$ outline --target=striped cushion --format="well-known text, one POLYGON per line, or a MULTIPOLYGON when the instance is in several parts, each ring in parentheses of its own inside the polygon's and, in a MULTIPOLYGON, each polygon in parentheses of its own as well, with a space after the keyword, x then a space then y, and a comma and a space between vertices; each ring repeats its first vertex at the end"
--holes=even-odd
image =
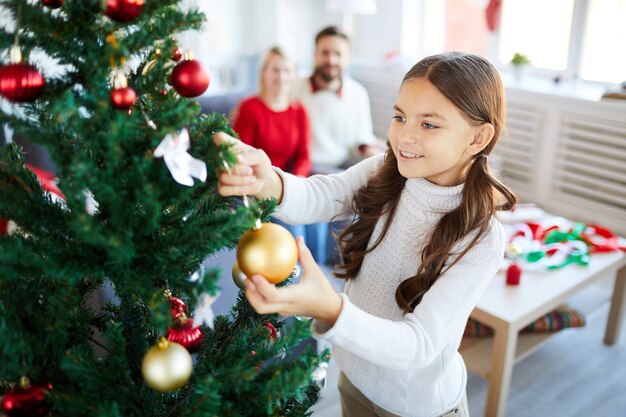
MULTIPOLYGON (((585 323, 584 315, 579 311, 567 305, 563 305, 535 321, 522 329, 522 332, 548 332, 570 327, 583 327, 585 323)), ((491 336, 495 332, 491 328, 473 319, 469 319, 464 332, 464 337, 473 336, 491 336)))

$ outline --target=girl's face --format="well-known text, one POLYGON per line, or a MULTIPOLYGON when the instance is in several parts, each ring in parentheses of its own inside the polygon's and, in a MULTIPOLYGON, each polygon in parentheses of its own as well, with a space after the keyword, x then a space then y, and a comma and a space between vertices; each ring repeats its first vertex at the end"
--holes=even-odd
POLYGON ((269 59, 267 64, 262 74, 262 81, 264 86, 268 92, 277 93, 288 93, 294 78, 294 71, 290 62, 285 58, 279 55, 272 55, 269 59))
POLYGON ((470 125, 458 108, 441 93, 427 79, 419 78, 403 83, 394 110, 394 115, 388 133, 388 138, 397 161, 400 174, 406 178, 425 178, 435 184, 442 186, 453 186, 464 182, 465 172, 472 157, 469 148, 479 127, 470 125))

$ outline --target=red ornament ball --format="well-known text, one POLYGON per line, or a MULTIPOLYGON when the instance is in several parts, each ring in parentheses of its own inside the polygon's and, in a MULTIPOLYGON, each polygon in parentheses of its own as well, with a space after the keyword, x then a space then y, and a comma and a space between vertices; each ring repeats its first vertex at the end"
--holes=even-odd
POLYGON ((34 385, 24 388, 19 388, 11 390, 5 393, 2 399, 1 410, 8 417, 40 417, 46 415, 50 409, 49 405, 46 401, 46 396, 52 388, 52 384, 45 384, 43 385, 34 385))
POLYGON ((208 88, 210 81, 210 76, 208 72, 199 61, 193 59, 191 60, 184 60, 178 63, 174 68, 171 75, 171 79, 170 83, 179 94, 185 97, 195 97, 201 95, 208 88))
POLYGON ((180 61, 183 55, 183 52, 181 48, 180 47, 176 47, 173 52, 172 55, 171 59, 176 62, 180 61))
POLYGON ((143 0, 107 0, 106 2, 105 15, 117 22, 127 22, 132 20, 141 14, 145 1, 143 0))
POLYGON ((177 343, 184 346, 191 354, 199 348, 203 341, 204 336, 201 327, 199 326, 194 327, 192 319, 185 318, 178 321, 177 325, 167 328, 167 339, 168 341, 177 343))
POLYGON ((508 268, 506 272, 506 283, 509 285, 519 285, 520 283, 520 279, 522 271, 521 267, 517 264, 516 263, 512 263, 508 268))
POLYGON ((30 102, 35 100, 43 93, 45 85, 45 80, 42 74, 34 67, 26 63, 17 63, 0 67, 0 94, 8 100, 12 102, 30 102))
POLYGON ((115 108, 122 110, 128 110, 134 105, 136 98, 136 93, 132 88, 128 87, 120 88, 111 90, 110 97, 111 101, 115 108))
POLYGON ((61 7, 63 4, 63 0, 41 0, 41 3, 46 6, 52 9, 56 9, 61 7))

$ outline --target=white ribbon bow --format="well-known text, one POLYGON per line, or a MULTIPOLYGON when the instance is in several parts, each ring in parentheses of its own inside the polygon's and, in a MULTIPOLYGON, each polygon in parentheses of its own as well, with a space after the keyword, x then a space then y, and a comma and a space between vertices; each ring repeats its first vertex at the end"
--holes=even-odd
POLYGON ((168 134, 165 137, 154 151, 154 157, 163 157, 165 163, 173 177, 177 182, 183 185, 190 186, 194 185, 193 177, 197 178, 203 182, 207 179, 207 169, 204 161, 194 158, 187 152, 190 146, 190 141, 187 129, 182 129, 179 135, 175 136, 168 134))

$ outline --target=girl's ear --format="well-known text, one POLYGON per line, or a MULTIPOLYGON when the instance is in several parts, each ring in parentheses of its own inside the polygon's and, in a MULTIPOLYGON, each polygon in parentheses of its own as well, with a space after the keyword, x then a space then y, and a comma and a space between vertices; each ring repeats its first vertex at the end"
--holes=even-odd
POLYGON ((490 123, 483 123, 476 128, 472 142, 468 145, 467 152, 472 155, 476 155, 489 145, 489 144, 493 139, 495 132, 494 126, 490 123))

